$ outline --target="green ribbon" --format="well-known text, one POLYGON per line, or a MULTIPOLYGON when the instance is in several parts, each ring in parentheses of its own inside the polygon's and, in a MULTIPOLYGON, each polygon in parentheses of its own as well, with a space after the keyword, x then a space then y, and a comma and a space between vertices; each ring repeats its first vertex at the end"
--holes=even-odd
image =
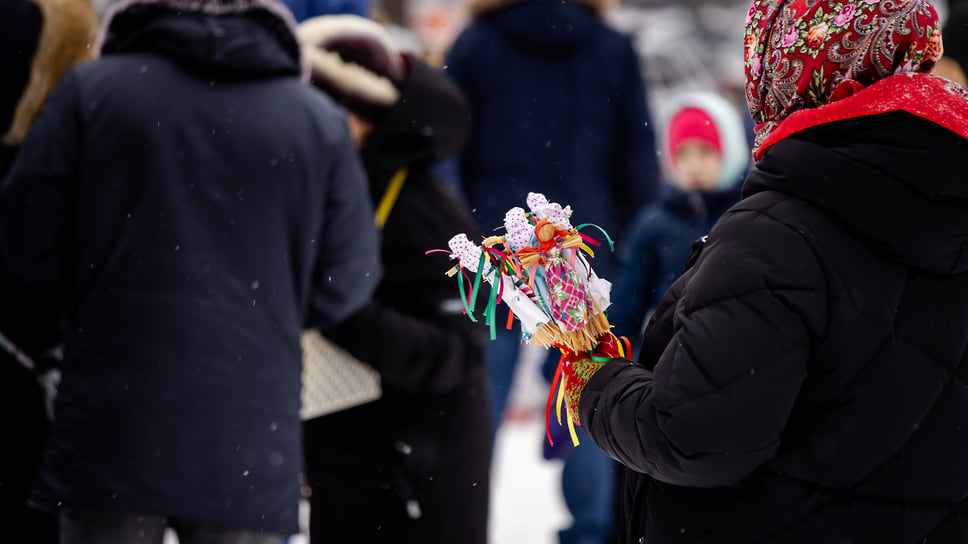
POLYGON ((464 307, 466 313, 472 322, 477 322, 476 318, 474 317, 472 309, 468 306, 468 299, 465 291, 463 277, 463 273, 459 273, 457 276, 459 291, 461 298, 462 303, 464 307))
POLYGON ((470 305, 473 309, 476 307, 477 299, 484 268, 486 261, 486 252, 482 251, 481 256, 475 278, 470 300, 470 305))
MULTIPOLYGON (((496 328, 497 300, 498 287, 493 282, 491 285, 489 298, 487 306, 485 309, 486 324, 490 327, 490 340, 496 340, 496 328)), ((498 269, 494 268, 492 270, 495 276, 495 282, 500 282, 498 269)))
POLYGON ((599 230, 604 236, 609 244, 610 250, 614 252, 614 243, 606 231, 598 225, 590 223, 584 223, 574 228, 579 231, 586 227, 590 226, 595 228, 599 230))

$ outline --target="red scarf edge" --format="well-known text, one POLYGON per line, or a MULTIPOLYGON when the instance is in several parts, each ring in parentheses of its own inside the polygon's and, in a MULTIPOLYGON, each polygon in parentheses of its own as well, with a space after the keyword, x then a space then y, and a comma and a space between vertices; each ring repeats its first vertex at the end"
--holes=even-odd
POLYGON ((898 74, 884 79, 845 98, 818 108, 804 109, 793 113, 774 130, 755 152, 754 160, 759 161, 770 147, 789 136, 809 128, 833 122, 896 111, 905 111, 938 124, 968 139, 968 100, 950 91, 945 87, 958 85, 941 77, 924 74, 898 74), (914 98, 909 94, 911 90, 920 96, 914 98))

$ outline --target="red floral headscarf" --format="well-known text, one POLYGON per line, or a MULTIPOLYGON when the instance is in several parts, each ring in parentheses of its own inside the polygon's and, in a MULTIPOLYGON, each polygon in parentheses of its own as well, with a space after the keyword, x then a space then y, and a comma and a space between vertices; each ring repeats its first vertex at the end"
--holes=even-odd
POLYGON ((909 73, 930 73, 942 53, 940 24, 934 8, 925 0, 754 0, 746 15, 745 51, 746 95, 751 115, 756 127, 756 147, 760 146, 785 119, 798 110, 820 107, 842 99, 894 74, 909 73))

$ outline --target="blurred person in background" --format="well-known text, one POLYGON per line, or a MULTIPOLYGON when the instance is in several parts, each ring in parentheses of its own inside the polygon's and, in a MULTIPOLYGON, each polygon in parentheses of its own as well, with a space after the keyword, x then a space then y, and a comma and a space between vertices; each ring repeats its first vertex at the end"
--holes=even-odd
MULTIPOLYGON (((469 98, 476 125, 460 158, 459 170, 462 187, 486 236, 503 223, 505 211, 524 202, 528 192, 542 192, 552 201, 577 206, 583 221, 595 222, 620 242, 636 211, 649 201, 657 184, 658 168, 645 91, 637 56, 629 39, 608 27, 602 20, 608 5, 603 0, 552 2, 530 0, 481 1, 470 4, 472 22, 459 36, 446 59, 446 68, 469 98)), ((561 542, 602 542, 611 531, 612 462, 589 446, 572 451, 569 441, 559 441, 559 451, 551 455, 568 458, 563 476, 566 500, 576 524, 561 533, 561 542)), ((511 331, 499 331, 498 338, 489 344, 488 362, 495 429, 504 412, 521 343, 518 327, 511 331)), ((595 271, 607 279, 616 271, 617 258, 604 247, 595 257, 595 271)), ((557 359, 549 355, 546 367, 552 368, 557 359)))
MULTIPOLYGON (((549 200, 576 206, 582 222, 594 222, 620 242, 635 213, 651 199, 659 175, 654 140, 638 58, 629 39, 608 27, 602 20, 608 4, 603 0, 549 2, 537 0, 484 0, 471 3, 471 23, 458 37, 444 64, 469 99, 475 123, 469 142, 458 159, 462 188, 486 236, 503 223, 506 210, 524 203, 529 191, 544 193, 549 200)), ((561 441, 561 451, 553 455, 568 457, 563 478, 566 500, 576 524, 561 533, 561 542, 602 542, 611 530, 612 462, 593 447, 580 447, 572 453, 569 441, 561 441)), ((496 429, 504 412, 521 343, 518 326, 513 331, 498 331, 498 338, 488 344, 493 418, 496 429)), ((595 260, 596 273, 608 279, 616 270, 617 258, 603 245, 595 260)), ((549 355, 547 366, 551 367, 557 360, 549 355)))
POLYGON ((930 73, 943 52, 941 27, 936 11, 925 0, 831 2, 755 0, 747 10, 745 43, 746 97, 756 128, 755 167, 745 181, 742 200, 722 217, 689 258, 689 268, 662 298, 647 328, 639 364, 620 357, 604 363, 584 356, 568 361, 566 399, 595 443, 629 468, 623 492, 623 542, 772 542, 788 544, 838 542, 898 544, 967 542, 968 498, 968 338, 968 189, 960 166, 968 149, 968 89, 930 73))
POLYGON ((292 13, 296 20, 300 22, 313 17, 330 15, 349 14, 365 17, 370 16, 370 2, 366 0, 277 0, 282 2, 292 13))
MULTIPOLYGON (((45 300, 33 297, 5 266, 0 266, 0 375, 0 425, 3 429, 3 446, 0 451, 0 531, 13 535, 30 535, 31 542, 48 543, 56 541, 56 518, 48 513, 28 508, 27 498, 47 440, 49 425, 44 389, 38 378, 54 363, 49 351, 60 341, 56 323, 45 310, 45 300)), ((34 119, 63 73, 73 65, 91 58, 97 29, 96 17, 89 0, 6 0, 0 4, 0 62, 4 76, 0 84, 0 181, 12 165, 34 119)))
POLYGON ((662 122, 662 148, 667 179, 657 200, 641 210, 629 231, 628 254, 613 290, 613 304, 609 311, 609 319, 615 333, 630 338, 635 353, 641 341, 641 334, 647 315, 682 271, 694 242, 707 233, 723 213, 739 200, 741 183, 748 169, 749 153, 743 122, 736 108, 720 95, 708 92, 692 92, 681 95, 668 106, 662 122))
POLYGON ((328 326, 346 317, 367 301, 380 275, 377 239, 363 175, 345 121, 333 103, 301 82, 300 52, 291 16, 273 0, 133 0, 116 5, 103 27, 99 59, 68 71, 35 121, 0 191, 0 243, 5 263, 31 293, 54 297, 64 333, 63 376, 55 406, 55 421, 31 500, 58 512, 61 544, 136 542, 161 544, 166 526, 174 527, 182 543, 273 543, 298 530, 299 476, 302 466, 300 434, 300 334, 306 325, 328 326))
POLYGON ((442 73, 410 55, 400 55, 384 28, 375 22, 352 16, 334 16, 305 20, 299 30, 311 71, 312 83, 344 106, 369 180, 370 195, 381 214, 384 275, 373 299, 341 325, 322 331, 332 341, 379 372, 382 395, 379 400, 306 421, 305 429, 307 476, 311 488, 310 539, 317 544, 396 542, 486 544, 491 429, 482 329, 461 315, 463 307, 452 280, 444 274, 454 264, 440 253, 427 255, 426 251, 446 247, 451 236, 462 232, 475 239, 480 236, 474 220, 456 191, 432 174, 432 165, 458 152, 470 129, 468 105, 457 87, 442 73))

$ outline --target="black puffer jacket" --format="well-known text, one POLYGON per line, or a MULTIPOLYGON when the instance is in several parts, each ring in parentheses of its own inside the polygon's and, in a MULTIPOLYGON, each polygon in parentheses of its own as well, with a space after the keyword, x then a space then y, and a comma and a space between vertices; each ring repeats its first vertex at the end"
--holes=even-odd
POLYGON ((672 542, 895 543, 968 541, 968 250, 968 189, 959 163, 968 151, 968 141, 928 121, 900 112, 814 127, 778 143, 770 149, 746 182, 744 199, 717 223, 698 259, 663 299, 648 329, 640 364, 619 360, 608 364, 590 380, 582 395, 580 411, 586 430, 600 447, 627 466, 625 541, 661 544, 672 542))
POLYGON ((483 544, 486 540, 490 423, 484 364, 485 335, 483 327, 462 316, 456 281, 443 273, 455 263, 440 253, 425 255, 426 250, 446 248, 449 237, 460 232, 479 238, 473 218, 457 194, 431 172, 432 163, 457 152, 469 129, 469 111, 461 94, 445 75, 416 60, 401 94, 401 100, 380 123, 362 153, 374 201, 379 201, 393 175, 403 166, 410 172, 383 231, 382 257, 386 273, 372 302, 327 336, 380 371, 384 396, 378 401, 306 422, 307 467, 313 489, 311 534, 314 543, 403 542, 483 544))
POLYGON ((299 335, 309 322, 329 325, 352 314, 367 301, 380 275, 375 231, 365 181, 343 117, 333 104, 301 81, 298 45, 281 7, 271 0, 241 0, 222 5, 176 0, 136 0, 109 19, 101 58, 67 72, 38 118, 0 192, 0 239, 7 265, 36 292, 59 295, 65 323, 63 378, 56 408, 57 416, 33 500, 46 505, 152 514, 273 533, 298 531, 299 473, 302 468, 299 410, 301 357, 299 335))

